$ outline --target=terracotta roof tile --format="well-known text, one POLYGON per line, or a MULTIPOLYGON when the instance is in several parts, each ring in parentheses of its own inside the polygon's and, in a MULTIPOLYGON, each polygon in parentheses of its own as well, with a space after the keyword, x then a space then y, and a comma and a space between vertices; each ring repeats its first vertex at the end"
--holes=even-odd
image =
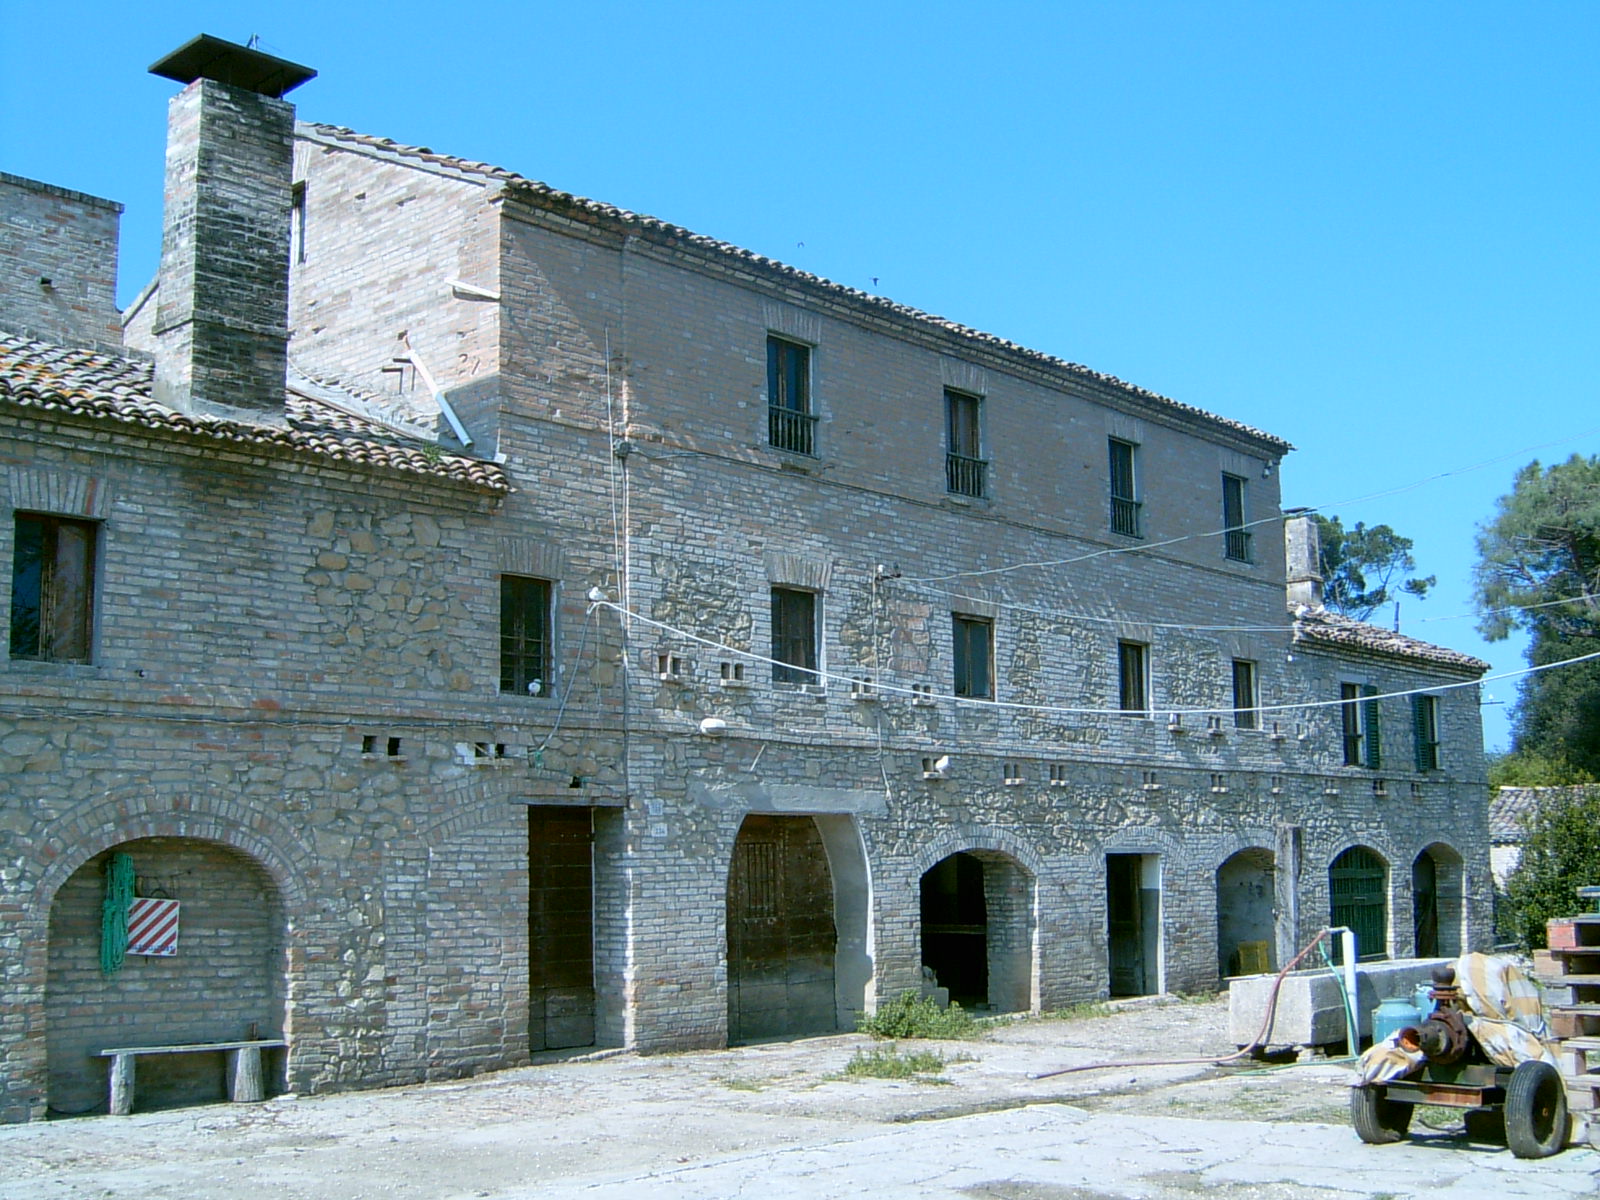
POLYGON ((471 485, 488 491, 507 492, 510 484, 502 468, 493 463, 440 452, 377 423, 286 390, 287 427, 256 425, 241 421, 184 414, 151 400, 152 364, 144 359, 60 346, 0 331, 0 401, 31 409, 111 421, 150 429, 314 454, 336 462, 367 465, 471 485))
POLYGON ((510 194, 537 206, 598 221, 608 221, 667 244, 680 243, 756 266, 911 323, 928 326, 1042 367, 1210 422, 1261 442, 1280 455, 1294 449, 1290 443, 1269 433, 1180 402, 1112 376, 846 285, 838 283, 657 218, 564 192, 500 167, 439 154, 425 147, 415 147, 338 126, 302 122, 302 127, 320 137, 500 182, 510 194))
POLYGON ((1490 669, 1490 664, 1460 652, 1435 645, 1325 610, 1301 608, 1293 612, 1296 639, 1343 649, 1351 649, 1389 656, 1423 661, 1480 675, 1490 669))

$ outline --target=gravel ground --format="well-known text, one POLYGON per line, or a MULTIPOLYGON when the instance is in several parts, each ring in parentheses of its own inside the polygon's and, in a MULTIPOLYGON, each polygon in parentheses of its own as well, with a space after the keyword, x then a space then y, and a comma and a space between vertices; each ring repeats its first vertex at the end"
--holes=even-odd
POLYGON ((1106 1200, 1111 1197, 1191 1197, 1216 1185, 1250 1197, 1560 1197, 1600 1195, 1600 1154, 1579 1148, 1539 1162, 1516 1161, 1503 1146, 1469 1143, 1449 1110, 1423 1110, 1410 1143, 1392 1147, 1363 1147, 1348 1126, 1347 1068, 1323 1059, 1285 1068, 1133 1065, 1035 1079, 1054 1068, 1113 1060, 1217 1056, 1229 1053, 1225 1000, 1120 1003, 1111 1014, 1009 1021, 975 1042, 901 1043, 901 1050, 932 1049, 948 1060, 936 1080, 861 1079, 843 1074, 853 1055, 875 1044, 856 1034, 719 1051, 643 1057, 618 1052, 567 1057, 465 1081, 307 1098, 280 1097, 258 1105, 220 1105, 0 1128, 0 1200, 42 1200, 94 1196, 196 1200, 494 1197, 789 1196, 999 1197, 1005 1200, 1106 1200))

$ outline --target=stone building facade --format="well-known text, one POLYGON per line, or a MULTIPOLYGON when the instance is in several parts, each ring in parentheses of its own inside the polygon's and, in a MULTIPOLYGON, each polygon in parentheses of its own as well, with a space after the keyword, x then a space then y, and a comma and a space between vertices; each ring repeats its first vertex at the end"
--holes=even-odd
MULTIPOLYGON (((0 900, 8 992, 0 1014, 0 1117, 18 1119, 104 1104, 101 1048, 266 1037, 289 1043, 272 1063, 276 1086, 302 1091, 400 1082, 514 1065, 538 1050, 584 1045, 671 1049, 845 1028, 885 999, 930 987, 996 1011, 1043 1010, 1102 995, 1206 989, 1230 971, 1278 965, 1329 922, 1357 926, 1365 954, 1449 953, 1487 940, 1488 848, 1475 660, 1318 610, 1313 530, 1278 507, 1282 440, 1081 367, 809 275, 666 223, 562 193, 509 172, 329 126, 294 124, 282 79, 221 53, 199 68, 178 54, 162 275, 125 314, 124 350, 105 354, 90 327, 39 329, 22 296, 1 306, 0 469, 11 514, 0 523, 0 564, 12 563, 11 650, 0 677, 0 900), (98 972, 97 898, 109 854, 131 857, 141 895, 181 901, 179 952, 98 972), (224 169, 223 204, 208 207, 209 136, 260 160, 224 169), (78 642, 41 635, 59 609, 88 623, 78 642)), ((146 1100, 205 1096, 219 1075, 200 1055, 151 1059, 140 1080, 146 1100)))

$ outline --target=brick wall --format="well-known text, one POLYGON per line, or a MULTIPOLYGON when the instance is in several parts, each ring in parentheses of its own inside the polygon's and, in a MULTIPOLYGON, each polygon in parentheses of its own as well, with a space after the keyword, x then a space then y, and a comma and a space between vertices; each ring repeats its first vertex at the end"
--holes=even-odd
POLYGON ((0 289, 0 327, 72 346, 116 346, 121 344, 121 323, 115 300, 119 222, 122 204, 0 172, 0 277, 7 282, 0 289))

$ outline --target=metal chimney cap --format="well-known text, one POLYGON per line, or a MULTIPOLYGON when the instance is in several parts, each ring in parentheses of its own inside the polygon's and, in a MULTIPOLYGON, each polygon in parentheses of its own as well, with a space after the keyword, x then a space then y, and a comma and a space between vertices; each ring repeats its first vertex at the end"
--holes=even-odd
POLYGON ((273 98, 279 98, 317 75, 316 71, 274 56, 208 35, 201 34, 149 67, 149 73, 185 84, 203 78, 242 88, 273 98))

